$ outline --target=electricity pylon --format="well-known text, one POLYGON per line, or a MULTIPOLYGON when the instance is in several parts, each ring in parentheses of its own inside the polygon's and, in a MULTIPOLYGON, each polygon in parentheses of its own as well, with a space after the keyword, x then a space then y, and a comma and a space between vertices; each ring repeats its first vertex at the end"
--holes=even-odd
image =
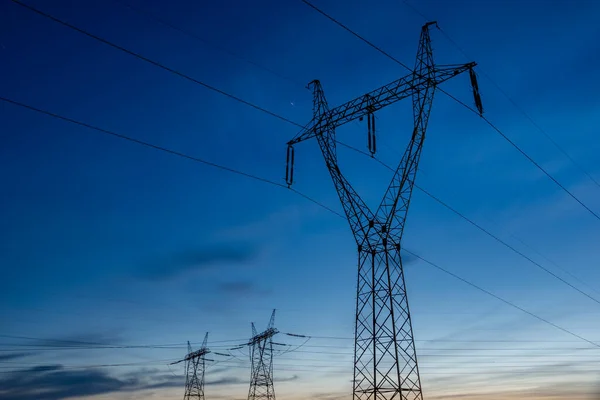
POLYGON ((188 353, 185 358, 170 364, 176 364, 181 362, 185 362, 186 378, 184 400, 204 400, 205 398, 204 393, 205 361, 213 361, 205 359, 206 354, 210 353, 210 351, 207 347, 207 343, 208 331, 205 336, 201 348, 193 352, 189 340, 188 343, 188 353))
POLYGON ((273 346, 272 337, 279 332, 274 327, 275 310, 273 310, 268 327, 265 331, 259 334, 257 332, 254 323, 252 323, 252 332, 253 336, 248 343, 250 347, 251 373, 250 389, 248 395, 248 400, 275 400, 275 395, 273 383, 273 346))
POLYGON ((313 90, 313 120, 288 143, 286 179, 289 186, 293 183, 294 145, 314 137, 319 145, 358 247, 358 272, 355 333, 353 400, 419 400, 423 398, 401 257, 401 241, 435 90, 438 85, 464 72, 469 72, 476 106, 480 114, 483 112, 473 62, 459 65, 435 65, 428 28, 436 22, 429 22, 422 27, 414 71, 406 76, 335 108, 329 109, 320 81, 316 80, 309 84, 313 90), (414 123, 411 139, 376 212, 370 210, 340 171, 337 159, 335 129, 353 120, 367 118, 369 151, 374 154, 376 149, 374 112, 407 97, 412 97, 414 123))

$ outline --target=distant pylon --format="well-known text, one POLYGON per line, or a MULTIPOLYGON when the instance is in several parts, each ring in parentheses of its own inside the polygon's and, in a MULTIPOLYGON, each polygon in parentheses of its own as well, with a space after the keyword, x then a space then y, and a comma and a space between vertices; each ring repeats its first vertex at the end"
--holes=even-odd
POLYGON ((273 383, 273 346, 272 337, 279 332, 274 327, 275 310, 273 310, 269 324, 266 330, 258 335, 254 323, 252 323, 252 332, 253 336, 248 343, 250 347, 251 371, 251 379, 248 400, 275 400, 275 395, 273 383))
POLYGON ((204 392, 205 362, 205 355, 211 352, 207 347, 208 332, 207 332, 200 349, 193 352, 189 340, 188 343, 188 353, 185 358, 171 364, 176 364, 181 362, 185 362, 186 380, 184 400, 205 400, 204 392))

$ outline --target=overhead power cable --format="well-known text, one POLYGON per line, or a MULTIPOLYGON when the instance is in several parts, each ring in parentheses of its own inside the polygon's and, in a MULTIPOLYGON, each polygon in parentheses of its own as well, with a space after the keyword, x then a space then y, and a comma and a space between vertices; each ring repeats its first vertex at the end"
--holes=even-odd
POLYGON ((272 112, 262 107, 231 94, 213 86, 160 63, 114 43, 75 26, 65 21, 53 16, 34 7, 24 3, 19 0, 11 0, 12 2, 32 11, 51 20, 109 46, 169 72, 227 97, 281 120, 303 129, 303 126, 287 118, 272 112))
MULTIPOLYGON (((415 182, 414 186, 420 191, 467 222, 495 240, 510 250, 540 269, 553 277, 596 303, 600 304, 600 300, 583 291, 545 267, 494 234, 469 218, 445 202, 417 184, 415 182)), ((336 142, 341 145, 356 152, 360 153, 371 158, 392 172, 396 171, 392 167, 379 159, 355 147, 339 141, 336 142)), ((580 279, 573 275, 556 264, 555 265, 562 271, 570 275, 575 279, 583 283, 580 279)))
MULTIPOLYGON (((203 86, 275 117, 302 128, 302 126, 288 119, 247 101, 216 88, 203 82, 190 77, 184 74, 138 54, 72 25, 24 3, 18 0, 10 0, 34 12, 101 42, 152 64, 203 86)), ((2 97, 0 97, 1 100, 36 111, 70 122, 140 144, 160 150, 165 151, 171 154, 206 164, 238 174, 278 186, 285 187, 284 185, 273 181, 226 167, 178 152, 135 139, 77 121, 51 113, 2 97)), ((325 206, 313 200, 315 203, 325 207, 330 211, 343 218, 344 216, 325 206)), ((378 50, 383 51, 363 38, 364 41, 378 50)), ((349 29, 330 17, 336 23, 348 30, 349 29)), ((301 0, 316 9, 317 8, 305 0, 301 0)), ((396 61, 401 65, 407 68, 408 67, 392 57, 396 61)), ((297 193, 310 200, 310 198, 294 190, 297 193)), ((583 339, 589 343, 593 342, 583 339)), ((361 38, 358 34, 354 35, 361 38)), ((572 334, 579 338, 582 337, 572 334)), ((326 14, 319 10, 322 14, 326 14)), ((389 56, 385 51, 385 55, 389 56)))
POLYGON ((558 325, 527 310, 511 302, 506 300, 495 294, 445 269, 434 263, 423 258, 415 253, 405 249, 404 251, 421 260, 427 264, 459 280, 478 290, 483 292, 512 307, 533 317, 566 333, 582 340, 596 347, 600 347, 600 345, 558 325))
MULTIPOLYGON (((226 96, 298 127, 304 128, 302 125, 238 97, 181 73, 152 60, 95 35, 24 3, 18 0, 10 0, 28 9, 85 35, 152 64, 226 96)), ((405 68, 410 70, 409 67, 382 49, 353 31, 345 25, 338 21, 306 0, 300 0, 369 45, 388 57, 405 68)), ((555 277, 594 301, 600 304, 598 300, 574 286, 524 255, 518 252, 521 255, 555 277)), ((283 184, 255 176, 247 176, 252 178, 280 186, 285 187, 283 184)), ((443 89, 439 89, 456 101, 472 111, 478 113, 473 109, 450 94, 443 91, 443 89)), ((214 164, 212 165, 222 169, 227 169, 235 173, 243 175, 249 175, 240 171, 236 171, 229 168, 214 164)), ((599 218, 596 214, 566 189, 562 188, 582 205, 599 218)), ((125 139, 137 142, 144 145, 157 148, 156 146, 145 143, 135 139, 122 137, 125 139)), ((315 200, 291 188, 290 189, 310 201, 315 202, 315 200)), ((488 122, 498 133, 506 138, 511 143, 515 144, 492 124, 488 122)), ((537 165, 537 163, 515 145, 519 151, 537 165)), ((561 187, 563 186, 551 176, 546 174, 561 187)), ((471 221, 466 219, 480 229, 487 233, 486 231, 471 221)), ((341 216, 338 212, 326 207, 330 211, 341 216)), ((3 99, 3 100, 17 104, 14 100, 3 99)), ((191 157, 180 153, 176 154, 187 158, 191 157)), ((212 164, 206 161, 198 159, 198 161, 208 164, 212 164)), ((106 131, 104 132, 118 136, 119 135, 106 131)), ((166 150, 174 155, 175 152, 171 150, 166 150)), ((514 251, 515 249, 509 246, 514 251)))
POLYGON ((127 2, 120 0, 112 0, 115 2, 152 21, 170 28, 198 41, 211 48, 216 50, 261 69, 281 79, 289 82, 306 90, 306 85, 303 85, 291 78, 281 74, 263 65, 253 61, 236 53, 217 45, 201 36, 191 31, 175 25, 153 13, 143 8, 135 6, 127 2))
MULTIPOLYGON (((586 205, 577 197, 548 172, 496 126, 487 118, 475 110, 456 98, 446 91, 441 88, 437 88, 437 89, 468 109, 476 114, 481 118, 494 130, 536 167, 550 179, 560 188, 584 208, 597 219, 600 220, 600 215, 591 209, 586 205)), ((406 69, 412 72, 411 68, 376 45, 354 31, 328 14, 311 3, 307 0, 300 0, 336 24, 390 59, 406 69)))
MULTIPOLYGON (((479 66, 478 69, 482 75, 486 77, 510 103, 545 137, 576 167, 584 174, 600 189, 600 183, 585 169, 546 131, 511 97, 508 93, 479 66)), ((467 58, 469 57, 462 47, 455 41, 452 38, 443 28, 438 27, 441 33, 467 58)), ((406 5, 413 11, 427 21, 427 17, 422 13, 413 5, 408 0, 401 0, 406 5)))
MULTIPOLYGON (((276 186, 288 189, 286 185, 276 182, 272 180, 248 173, 232 168, 197 157, 192 156, 184 153, 128 136, 109 130, 95 126, 54 113, 34 107, 30 105, 0 96, 0 100, 21 107, 43 114, 93 130, 103 133, 144 146, 158 150, 180 157, 207 165, 216 168, 249 178, 276 186)), ((308 200, 320 206, 337 215, 341 216, 341 214, 307 195, 292 188, 289 189, 308 200)))
MULTIPOLYGON (((191 156, 143 141, 136 139, 85 123, 34 107, 0 96, 0 100, 32 110, 42 114, 94 130, 103 133, 139 144, 174 155, 221 169, 280 187, 287 187, 279 183, 234 169, 191 156)), ((409 251, 405 251, 422 260, 428 264, 435 267, 469 285, 476 288, 489 295, 503 302, 560 330, 597 347, 600 347, 599 345, 583 337, 538 316, 498 296, 435 264, 409 251)), ((294 192, 308 199, 310 199, 316 204, 321 206, 331 212, 344 219, 344 216, 321 203, 299 192, 294 190, 294 192)))

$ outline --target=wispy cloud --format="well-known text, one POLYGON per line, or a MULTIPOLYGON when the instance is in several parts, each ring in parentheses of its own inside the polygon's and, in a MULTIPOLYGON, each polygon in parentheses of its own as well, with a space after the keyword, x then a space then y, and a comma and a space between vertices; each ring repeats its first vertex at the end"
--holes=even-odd
POLYGON ((0 382, 0 399, 23 400, 27 399, 48 400, 59 400, 77 396, 90 396, 118 391, 136 386, 134 381, 124 381, 108 376, 105 372, 94 370, 67 370, 59 365, 45 365, 7 374, 0 382))
POLYGON ((37 353, 28 352, 26 353, 14 353, 4 354, 0 354, 0 361, 7 361, 26 357, 35 355, 37 353))
POLYGON ((226 376, 228 377, 223 377, 212 380, 206 382, 206 385, 230 385, 243 384, 247 384, 246 380, 233 376, 226 376))
POLYGON ((261 289, 257 287, 257 285, 250 281, 237 281, 224 283, 219 284, 218 288, 223 294, 237 296, 241 296, 245 297, 249 295, 253 295, 257 294, 264 295, 270 292, 267 290, 261 289))
POLYGON ((223 264, 238 265, 251 260, 258 254, 258 247, 240 243, 236 245, 216 245, 208 248, 198 249, 192 249, 173 254, 158 261, 148 263, 141 268, 140 273, 142 277, 151 280, 173 279, 185 275, 196 272, 208 270, 223 264))
POLYGON ((58 365, 42 365, 22 370, 5 373, 0 380, 0 400, 23 400, 27 399, 46 400, 61 400, 76 397, 92 396, 117 392, 174 387, 181 387, 184 382, 183 377, 159 373, 158 371, 151 373, 147 370, 131 372, 120 377, 111 376, 105 370, 89 369, 69 369, 57 364, 58 365))

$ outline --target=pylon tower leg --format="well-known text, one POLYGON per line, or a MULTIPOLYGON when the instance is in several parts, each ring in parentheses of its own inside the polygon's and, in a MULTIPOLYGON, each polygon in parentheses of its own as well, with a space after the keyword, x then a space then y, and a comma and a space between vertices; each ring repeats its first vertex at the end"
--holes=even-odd
POLYGON ((359 252, 359 267, 357 291, 357 298, 353 396, 355 400, 371 400, 396 399, 416 400, 422 398, 421 387, 403 270, 399 251, 393 248, 378 252, 364 250, 359 252))

